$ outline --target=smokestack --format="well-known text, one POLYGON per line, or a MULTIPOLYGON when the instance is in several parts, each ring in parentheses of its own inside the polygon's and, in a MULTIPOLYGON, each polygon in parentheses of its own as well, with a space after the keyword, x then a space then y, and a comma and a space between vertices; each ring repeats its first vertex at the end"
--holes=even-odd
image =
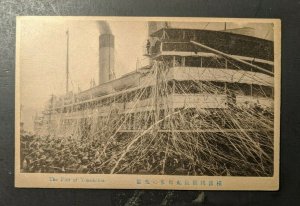
POLYGON ((114 79, 114 63, 115 65, 114 58, 114 36, 111 32, 111 30, 107 22, 103 21, 100 21, 99 24, 100 33, 99 42, 100 43, 99 48, 99 67, 100 65, 99 73, 99 84, 102 84, 111 80, 114 79))
POLYGON ((109 24, 105 21, 99 21, 98 23, 99 29, 101 34, 112 34, 109 24))

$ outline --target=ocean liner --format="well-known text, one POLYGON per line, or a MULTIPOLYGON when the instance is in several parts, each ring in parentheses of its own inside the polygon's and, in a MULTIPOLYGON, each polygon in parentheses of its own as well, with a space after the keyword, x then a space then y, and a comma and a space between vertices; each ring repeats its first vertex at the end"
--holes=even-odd
MULTIPOLYGON (((35 118, 35 132, 37 136, 46 137, 50 139, 69 139, 87 144, 96 141, 98 145, 92 155, 86 154, 81 158, 89 159, 96 154, 100 157, 92 163, 98 166, 88 171, 98 173, 112 173, 210 175, 269 176, 273 175, 273 134, 274 84, 274 59, 273 42, 268 40, 251 36, 251 28, 218 31, 212 30, 176 28, 165 22, 148 22, 148 39, 145 45, 145 55, 150 63, 116 79, 114 73, 114 36, 109 29, 101 33, 99 39, 99 84, 87 90, 76 93, 69 91, 67 82, 66 94, 62 96, 51 95, 42 116, 35 118)), ((107 26, 107 22, 101 22, 107 26)))

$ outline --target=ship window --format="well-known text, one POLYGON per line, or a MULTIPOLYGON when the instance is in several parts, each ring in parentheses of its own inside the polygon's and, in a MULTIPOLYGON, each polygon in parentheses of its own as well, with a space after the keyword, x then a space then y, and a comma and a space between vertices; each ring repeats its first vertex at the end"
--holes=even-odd
POLYGON ((271 87, 265 86, 261 86, 263 90, 265 95, 267 96, 265 97, 273 97, 273 88, 271 87))
POLYGON ((227 81, 226 85, 227 89, 231 91, 233 91, 237 94, 243 94, 243 92, 241 88, 240 88, 238 83, 228 83, 227 81))
POLYGON ((230 69, 238 69, 235 65, 233 61, 234 60, 227 60, 227 68, 230 69))
POLYGON ((168 81, 167 85, 167 89, 168 93, 169 94, 173 93, 173 85, 175 87, 174 83, 175 81, 176 80, 172 81, 168 81))
POLYGON ((183 36, 182 30, 167 30, 169 31, 165 31, 167 32, 167 36, 171 39, 174 40, 178 40, 182 39, 182 34, 183 36))
POLYGON ((191 30, 186 30, 185 33, 184 38, 185 36, 185 39, 189 40, 189 41, 194 39, 195 37, 195 31, 191 30))
POLYGON ((133 101, 135 97, 135 93, 133 91, 128 93, 127 94, 127 102, 133 101))
POLYGON ((134 113, 130 113, 129 116, 129 129, 131 130, 135 128, 133 128, 134 124, 134 113))
POLYGON ((208 87, 207 88, 208 92, 210 93, 219 94, 223 94, 225 90, 225 83, 223 82, 217 82, 214 81, 206 83, 208 87))
POLYGON ((193 67, 201 67, 218 68, 225 68, 225 59, 223 59, 215 57, 203 57, 197 56, 199 57, 186 57, 185 64, 186 66, 193 67))
POLYGON ((202 67, 215 68, 225 68, 225 63, 226 62, 222 61, 216 57, 202 57, 202 67))
POLYGON ((154 54, 159 53, 160 52, 161 42, 162 41, 157 41, 154 46, 151 47, 151 53, 154 54))
POLYGON ((119 94, 121 95, 117 95, 115 98, 115 102, 117 103, 121 103, 125 101, 124 100, 123 95, 119 94))
POLYGON ((94 102, 89 102, 91 103, 90 107, 91 109, 95 109, 96 103, 96 101, 92 101, 94 102))
MULTIPOLYGON (((262 68, 271 72, 275 71, 274 70, 274 66, 269 64, 258 62, 253 62, 252 64, 256 65, 262 68)), ((268 74, 268 73, 262 71, 254 68, 253 69, 254 72, 259 72, 263 73, 268 74)))
POLYGON ((187 67, 201 67, 202 63, 201 65, 201 57, 186 57, 185 64, 187 67))
POLYGON ((164 42, 162 46, 162 50, 165 51, 183 51, 190 52, 195 50, 194 47, 194 46, 187 42, 176 42, 178 43, 170 42, 164 42))
POLYGON ((182 58, 177 56, 175 56, 175 59, 173 59, 172 63, 174 67, 181 66, 182 64, 182 58))
POLYGON ((232 60, 230 66, 232 66, 232 69, 237 69, 245 71, 253 71, 254 68, 251 66, 247 65, 244 63, 236 61, 233 60, 233 62, 232 60))
POLYGON ((213 83, 215 82, 203 81, 202 84, 202 89, 203 93, 209 93, 213 94, 215 93, 219 93, 218 90, 219 90, 218 87, 213 83))
POLYGON ((148 99, 150 97, 151 93, 151 87, 146 87, 148 88, 144 88, 140 91, 139 95, 141 100, 148 99))
POLYGON ((251 95, 251 86, 252 85, 248 84, 241 83, 239 84, 238 85, 240 89, 240 91, 242 91, 244 95, 251 95))
POLYGON ((266 97, 272 97, 273 95, 273 91, 272 87, 257 85, 253 85, 253 96, 266 97))
POLYGON ((175 93, 180 94, 186 94, 184 93, 188 94, 201 93, 201 85, 200 87, 199 82, 193 81, 176 81, 175 84, 175 93))
POLYGON ((109 97, 107 98, 106 98, 102 100, 102 104, 105 106, 107 106, 111 104, 111 98, 109 97))
POLYGON ((264 96, 263 93, 263 92, 259 85, 253 85, 252 89, 253 87, 253 96, 264 96))

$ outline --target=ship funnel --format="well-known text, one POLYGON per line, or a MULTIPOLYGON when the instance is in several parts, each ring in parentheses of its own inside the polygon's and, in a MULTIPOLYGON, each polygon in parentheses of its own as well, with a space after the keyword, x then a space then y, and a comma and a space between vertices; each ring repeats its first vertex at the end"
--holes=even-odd
POLYGON ((99 67, 100 65, 99 72, 99 84, 102 84, 111 80, 114 79, 114 63, 115 65, 114 58, 114 36, 111 31, 109 24, 105 21, 100 21, 98 25, 99 25, 100 34, 99 41, 99 67))

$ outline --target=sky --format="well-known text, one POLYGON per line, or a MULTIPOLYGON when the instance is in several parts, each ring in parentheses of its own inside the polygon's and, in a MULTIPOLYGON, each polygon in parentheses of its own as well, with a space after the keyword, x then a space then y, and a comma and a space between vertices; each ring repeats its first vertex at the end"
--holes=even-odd
MULTIPOLYGON (((33 126, 33 118, 37 112, 42 112, 46 102, 52 94, 61 95, 65 93, 66 71, 66 56, 67 40, 66 31, 69 30, 69 75, 70 82, 69 87, 71 91, 77 92, 79 87, 83 90, 90 88, 90 82, 93 78, 97 84, 98 80, 99 64, 99 40, 100 30, 97 21, 91 20, 64 20, 55 18, 51 19, 26 19, 22 20, 20 32, 20 78, 22 114, 22 120, 25 124, 25 129, 32 130, 33 126)), ((115 37, 115 73, 117 78, 124 74, 136 69, 137 61, 141 64, 147 64, 147 57, 143 56, 148 33, 146 21, 110 21, 108 22, 115 37)), ((268 24, 257 24, 245 23, 241 24, 233 23, 227 23, 227 29, 243 27, 247 26, 255 29, 255 36, 263 38, 272 39, 272 25, 268 24)), ((171 22, 171 27, 207 29, 212 30, 222 30, 224 27, 224 23, 189 23, 171 22)))

